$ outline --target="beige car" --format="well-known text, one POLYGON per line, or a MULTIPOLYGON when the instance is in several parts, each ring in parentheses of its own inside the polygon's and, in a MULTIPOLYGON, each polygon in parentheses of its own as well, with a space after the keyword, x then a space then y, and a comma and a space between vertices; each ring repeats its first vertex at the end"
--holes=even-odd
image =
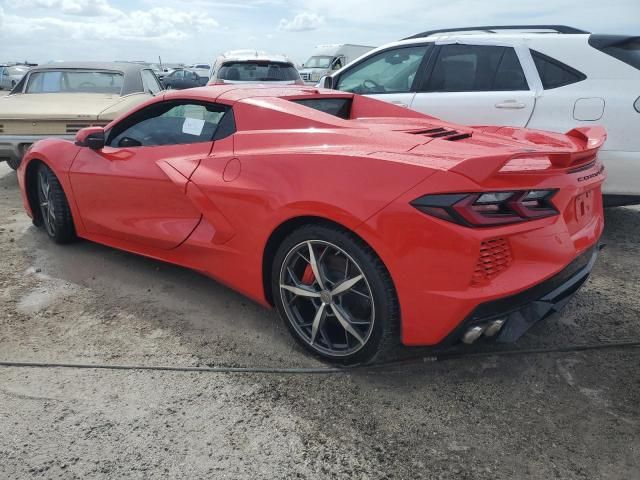
POLYGON ((73 139, 78 130, 90 126, 103 126, 126 111, 160 92, 162 86, 150 67, 133 63, 81 63, 61 62, 32 68, 8 95, 0 97, 0 161, 6 161, 13 169, 17 169, 25 152, 35 141, 49 137, 57 137, 73 139))

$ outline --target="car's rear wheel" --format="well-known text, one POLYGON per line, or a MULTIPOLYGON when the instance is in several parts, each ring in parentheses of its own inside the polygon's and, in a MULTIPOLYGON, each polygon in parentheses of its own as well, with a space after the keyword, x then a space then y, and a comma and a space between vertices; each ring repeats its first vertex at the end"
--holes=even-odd
POLYGON ((277 309, 296 340, 309 351, 327 361, 347 365, 370 362, 381 353, 397 343, 399 318, 397 297, 390 275, 376 254, 356 236, 342 229, 328 225, 308 225, 293 232, 280 246, 275 256, 272 272, 272 289, 277 309))
POLYGON ((40 216, 39 223, 56 243, 67 243, 75 239, 75 230, 69 205, 65 194, 57 178, 51 169, 42 163, 38 168, 35 188, 37 189, 37 197, 40 216))

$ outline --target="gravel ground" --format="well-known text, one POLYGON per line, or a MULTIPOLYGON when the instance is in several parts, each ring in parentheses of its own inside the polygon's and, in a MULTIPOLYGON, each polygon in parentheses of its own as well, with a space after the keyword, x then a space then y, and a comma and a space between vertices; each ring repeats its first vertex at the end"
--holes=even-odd
MULTIPOLYGON (((571 353, 470 358, 334 374, 310 375, 228 374, 0 367, 0 478, 142 478, 459 479, 640 479, 640 348, 571 353)), ((0 163, 0 360, 196 366, 323 366, 302 353, 273 315, 224 287, 195 273, 86 242, 63 246, 51 244, 23 213, 14 172, 0 163)), ((604 249, 592 277, 562 317, 541 323, 515 346, 521 348, 639 339, 640 209, 620 208, 608 210, 604 249)), ((426 350, 406 350, 400 356, 428 354, 426 350)))

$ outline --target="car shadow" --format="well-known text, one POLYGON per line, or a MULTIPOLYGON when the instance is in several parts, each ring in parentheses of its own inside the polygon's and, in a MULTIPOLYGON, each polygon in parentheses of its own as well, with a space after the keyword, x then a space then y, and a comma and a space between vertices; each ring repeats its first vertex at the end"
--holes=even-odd
MULTIPOLYGON (((51 278, 77 285, 92 292, 94 302, 100 302, 103 316, 112 317, 111 311, 125 312, 146 323, 147 331, 172 331, 186 351, 191 351, 201 365, 213 365, 295 367, 317 367, 323 364, 304 352, 292 339, 275 312, 254 303, 219 283, 193 271, 82 240, 63 246, 52 244, 41 230, 30 225, 24 232, 17 245, 30 260, 33 270, 51 278)), ((612 282, 623 286, 637 284, 640 261, 637 239, 640 233, 640 208, 613 208, 606 211, 606 229, 602 240, 608 245, 601 255, 591 279, 570 303, 561 319, 553 318, 535 325, 517 344, 505 346, 486 344, 455 347, 447 352, 482 352, 505 349, 554 347, 559 345, 588 343, 596 339, 611 341, 640 335, 635 317, 637 313, 627 296, 614 295, 602 289, 602 282, 612 282), (617 329, 611 328, 613 322, 617 322, 617 329)), ((402 369, 421 371, 429 362, 422 359, 441 353, 441 349, 399 346, 383 361, 402 362, 402 369)), ((0 177, 0 186, 10 195, 18 195, 14 172, 0 177)), ((380 374, 397 369, 390 366, 375 370, 380 374)))

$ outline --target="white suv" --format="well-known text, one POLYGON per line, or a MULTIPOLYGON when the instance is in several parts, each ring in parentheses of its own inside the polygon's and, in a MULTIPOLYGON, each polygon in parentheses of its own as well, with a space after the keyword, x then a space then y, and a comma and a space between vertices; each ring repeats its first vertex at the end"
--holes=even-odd
POLYGON ((425 32, 375 49, 320 82, 323 87, 364 94, 453 122, 471 125, 501 125, 564 132, 576 127, 600 124, 607 129, 608 139, 600 154, 609 174, 604 189, 606 205, 640 204, 640 37, 597 35, 570 27, 555 26, 522 26, 478 27, 425 32))
POLYGON ((283 55, 271 55, 261 51, 251 50, 236 50, 222 54, 216 58, 210 72, 208 84, 216 84, 229 83, 233 84, 244 83, 256 83, 303 84, 300 74, 290 59, 283 55))

